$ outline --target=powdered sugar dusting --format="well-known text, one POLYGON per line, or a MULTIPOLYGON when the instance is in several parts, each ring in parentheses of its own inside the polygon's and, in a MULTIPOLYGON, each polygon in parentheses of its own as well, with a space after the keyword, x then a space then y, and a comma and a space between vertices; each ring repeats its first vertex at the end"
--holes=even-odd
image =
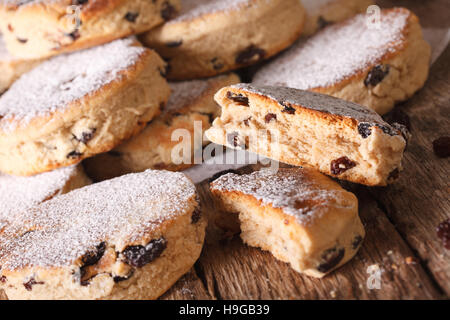
POLYGON ((360 14, 344 23, 330 26, 307 40, 300 41, 285 53, 262 69, 255 76, 253 82, 257 84, 278 85, 307 90, 314 88, 331 86, 369 67, 377 64, 385 54, 398 50, 404 42, 404 32, 410 12, 406 9, 394 9, 381 11, 380 29, 368 28, 365 14, 360 14))
MULTIPOLYGON (((307 224, 311 222, 323 212, 322 208, 326 205, 338 206, 343 193, 348 193, 343 189, 330 189, 314 176, 322 174, 312 171, 312 169, 301 168, 285 169, 282 168, 275 172, 270 169, 263 169, 250 174, 240 175, 230 173, 222 176, 213 182, 211 186, 213 190, 237 192, 252 196, 261 201, 263 205, 270 205, 275 208, 281 208, 285 213, 296 217, 297 222, 301 224, 307 224)), ((323 176, 320 177, 324 179, 330 179, 323 176)))
POLYGON ((38 204, 59 193, 76 173, 76 165, 29 177, 19 177, 2 174, 0 174, 0 230, 1 228, 1 222, 10 220, 18 213, 33 206, 38 204))
POLYGON ((297 105, 310 109, 326 113, 349 118, 357 120, 359 122, 363 122, 382 125, 388 127, 390 127, 376 112, 368 108, 352 102, 350 102, 327 95, 298 89, 270 86, 260 86, 249 84, 237 84, 230 87, 247 91, 256 94, 269 97, 284 107, 286 104, 297 105))
POLYGON ((169 22, 169 24, 176 22, 190 20, 198 17, 203 15, 217 12, 235 10, 244 5, 249 4, 253 0, 182 0, 182 8, 180 14, 174 19, 169 22))
POLYGON ((25 125, 35 117, 47 116, 58 110, 63 110, 69 103, 92 93, 118 78, 120 72, 135 64, 146 48, 133 46, 135 39, 129 38, 112 42, 105 45, 66 55, 57 56, 43 63, 17 80, 5 94, 0 97, 0 116, 4 117, 0 121, 0 126, 4 131, 13 130, 19 125, 25 125))
POLYGON ((155 171, 149 170, 143 173, 126 175, 121 177, 85 187, 54 198, 25 212, 19 220, 15 220, 0 236, 0 264, 2 268, 11 270, 31 266, 51 267, 69 266, 89 250, 94 248, 101 242, 106 241, 118 251, 123 250, 130 242, 135 241, 152 230, 156 229, 162 222, 186 213, 195 194, 195 186, 184 174, 165 171, 155 171))

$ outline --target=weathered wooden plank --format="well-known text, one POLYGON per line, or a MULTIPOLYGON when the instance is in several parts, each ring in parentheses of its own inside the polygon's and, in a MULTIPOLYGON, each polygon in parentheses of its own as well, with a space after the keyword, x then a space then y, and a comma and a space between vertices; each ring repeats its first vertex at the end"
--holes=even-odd
POLYGON ((404 171, 400 180, 395 184, 387 188, 371 190, 373 194, 385 208, 389 217, 401 234, 424 261, 426 266, 434 278, 446 293, 450 296, 450 252, 444 248, 437 236, 435 229, 440 222, 450 217, 450 160, 439 158, 433 153, 432 143, 434 139, 446 135, 450 137, 450 47, 444 53, 432 68, 430 77, 424 89, 401 107, 404 112, 409 115, 413 137, 409 144, 404 161, 404 171))
MULTIPOLYGON (((420 264, 406 264, 406 258, 413 257, 413 253, 368 193, 365 188, 358 188, 357 194, 360 200, 360 214, 367 231, 367 237, 358 255, 348 264, 323 279, 316 279, 301 275, 291 269, 289 265, 276 260, 269 253, 243 245, 238 237, 228 240, 220 239, 217 229, 210 225, 208 236, 208 242, 197 265, 209 293, 219 299, 379 299, 429 299, 441 297, 420 264), (366 286, 369 276, 367 268, 376 264, 381 270, 381 290, 371 290, 366 286)), ((198 186, 204 204, 209 215, 214 216, 214 210, 207 182, 198 186)))
POLYGON ((209 300, 213 298, 206 290, 202 282, 198 276, 193 268, 190 272, 185 275, 167 292, 159 299, 166 300, 209 300))

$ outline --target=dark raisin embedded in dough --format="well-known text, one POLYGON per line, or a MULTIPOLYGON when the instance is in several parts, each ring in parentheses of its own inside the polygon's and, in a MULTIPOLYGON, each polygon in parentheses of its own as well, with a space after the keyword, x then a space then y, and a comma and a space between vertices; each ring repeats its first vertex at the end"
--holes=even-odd
POLYGON ((330 22, 325 19, 321 16, 319 16, 317 23, 318 23, 318 27, 319 29, 323 29, 324 28, 330 24, 330 22))
POLYGON ((446 158, 450 156, 450 136, 443 136, 433 141, 433 150, 436 155, 441 158, 446 158))
POLYGON ((251 119, 251 117, 247 118, 249 119, 244 119, 243 121, 245 126, 249 127, 247 126, 249 126, 249 122, 251 119))
POLYGON ((257 62, 263 59, 265 59, 264 58, 266 54, 265 50, 259 48, 253 45, 252 45, 247 48, 238 54, 236 58, 236 63, 239 64, 246 64, 254 62, 257 62))
POLYGON ((361 136, 365 139, 371 135, 372 131, 371 129, 372 125, 373 124, 367 123, 359 123, 358 126, 358 131, 361 136))
POLYGON ((363 239, 362 236, 358 235, 353 239, 352 244, 352 249, 356 250, 359 246, 361 243, 363 239))
POLYGON ((357 164, 353 161, 348 158, 349 157, 344 156, 344 157, 339 158, 331 162, 330 170, 333 175, 339 175, 352 168, 356 166, 357 164))
POLYGON ((277 119, 277 115, 272 113, 268 113, 265 117, 265 122, 268 123, 273 120, 276 120, 277 119))
POLYGON ((33 278, 32 278, 28 281, 23 283, 24 286, 27 291, 32 291, 33 284, 34 285, 41 285, 45 283, 43 282, 39 282, 37 281, 33 278))
POLYGON ((123 17, 128 21, 134 23, 139 15, 139 13, 137 12, 127 12, 125 16, 123 17))
POLYGON ((398 168, 395 169, 390 173, 388 177, 388 181, 394 181, 398 179, 400 174, 400 172, 398 168))
POLYGON ((249 98, 241 94, 236 94, 232 92, 228 91, 226 97, 231 100, 240 105, 243 106, 249 107, 249 98))
POLYGON ((388 65, 378 65, 376 66, 370 70, 365 80, 364 81, 365 86, 367 87, 372 86, 376 86, 377 85, 384 80, 384 78, 388 75, 390 70, 390 66, 388 65))
POLYGON ((79 30, 74 30, 73 32, 67 34, 65 34, 73 40, 71 41, 75 41, 80 38, 80 35, 79 30))
POLYGON ((170 48, 175 48, 181 46, 183 42, 182 40, 178 40, 180 41, 175 41, 167 42, 165 45, 170 48))
POLYGON ((115 276, 113 279, 115 283, 117 283, 128 280, 129 279, 134 275, 134 270, 132 269, 129 274, 124 277, 119 276, 115 276))
POLYGON ((439 239, 441 239, 442 243, 445 248, 450 250, 450 218, 446 219, 448 220, 445 220, 438 225, 436 229, 436 232, 439 239))
POLYGON ((96 246, 95 250, 90 251, 86 252, 84 256, 80 259, 84 267, 90 266, 96 264, 103 256, 106 249, 106 244, 105 242, 101 242, 100 244, 96 246))
POLYGON ((285 103, 281 103, 282 106, 283 104, 284 109, 282 111, 283 113, 287 113, 292 115, 295 114, 296 109, 291 106, 285 103))
POLYGON ((176 9, 169 3, 168 2, 164 2, 162 6, 161 13, 162 18, 167 21, 175 17, 176 13, 176 9))
POLYGON ((202 216, 201 209, 202 208, 199 207, 195 208, 195 209, 192 214, 191 221, 194 224, 198 222, 201 218, 202 216))
POLYGON ((24 44, 28 42, 28 39, 25 39, 17 37, 17 41, 24 44))
POLYGON ((66 157, 69 159, 74 159, 78 158, 82 156, 82 153, 75 151, 71 151, 73 152, 68 153, 66 157))
POLYGON ((165 238, 161 238, 150 241, 145 247, 140 245, 127 247, 122 253, 125 258, 125 262, 131 266, 140 268, 153 261, 160 256, 167 246, 167 242, 165 238))
POLYGON ((85 144, 90 141, 93 137, 96 131, 96 128, 94 128, 87 132, 83 132, 81 135, 81 137, 76 137, 75 135, 75 139, 85 144))
POLYGON ((72 5, 82 5, 88 3, 88 0, 72 0, 72 5))
POLYGON ((0 278, 0 282, 2 283, 6 283, 7 282, 7 278, 5 276, 1 276, 0 278))
POLYGON ((234 147, 238 147, 241 146, 239 139, 239 133, 235 132, 228 134, 227 135, 227 140, 228 144, 234 147))
POLYGON ((325 251, 322 255, 322 259, 323 261, 317 268, 318 271, 324 273, 328 272, 339 264, 343 258, 345 254, 345 249, 341 248, 342 249, 333 248, 325 251))
POLYGON ((221 62, 219 58, 215 57, 216 58, 211 59, 211 63, 212 63, 214 71, 215 70, 220 70, 224 67, 224 63, 221 62))

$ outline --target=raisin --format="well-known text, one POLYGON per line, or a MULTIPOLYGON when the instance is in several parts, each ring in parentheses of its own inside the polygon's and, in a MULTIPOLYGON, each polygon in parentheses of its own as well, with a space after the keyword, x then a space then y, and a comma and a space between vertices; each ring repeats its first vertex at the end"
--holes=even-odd
POLYGON ((230 146, 238 147, 240 145, 239 140, 239 134, 237 132, 233 132, 233 133, 227 135, 227 140, 230 146))
POLYGON ((75 151, 71 151, 73 152, 68 153, 66 157, 69 159, 75 159, 80 157, 81 155, 82 157, 82 153, 75 151))
POLYGON ((71 41, 74 41, 78 39, 79 37, 80 39, 80 35, 79 30, 76 30, 72 32, 67 34, 65 34, 73 40, 71 41))
POLYGON ((359 246, 361 243, 363 239, 362 236, 358 235, 353 239, 352 244, 352 249, 356 250, 359 246))
POLYGON ((199 207, 197 207, 192 214, 191 221, 194 224, 198 222, 201 218, 202 215, 201 210, 199 207))
POLYGON ((236 58, 236 63, 239 64, 247 64, 252 62, 256 62, 261 60, 265 57, 266 53, 265 50, 256 47, 256 46, 252 45, 247 48, 238 54, 236 58))
POLYGON ((285 108, 281 111, 284 113, 287 113, 292 115, 295 114, 295 108, 291 107, 293 106, 288 105, 285 103, 281 103, 281 105, 285 108))
POLYGON ((169 3, 168 2, 164 2, 162 6, 161 13, 162 18, 167 21, 168 20, 172 19, 176 14, 176 9, 169 3))
POLYGON ((163 238, 159 238, 161 239, 156 239, 149 242, 145 247, 140 245, 127 247, 122 253, 125 258, 125 262, 130 265, 134 267, 142 267, 158 258, 167 247, 167 241, 163 238))
POLYGON ((83 262, 83 267, 85 267, 93 265, 97 263, 103 256, 106 248, 106 242, 102 242, 98 245, 97 245, 94 251, 88 251, 81 259, 82 264, 83 262))
POLYGON ((241 94, 236 94, 232 92, 228 91, 226 97, 239 105, 249 107, 249 99, 243 95, 241 94))
POLYGON ((356 166, 357 164, 353 161, 348 158, 349 157, 343 156, 345 157, 342 157, 332 161, 330 170, 333 175, 339 175, 352 168, 356 166))
POLYGON ((215 57, 216 58, 211 59, 211 62, 213 65, 214 70, 221 70, 224 66, 225 65, 221 62, 220 62, 219 58, 215 57))
POLYGON ((276 114, 270 113, 268 113, 265 117, 265 122, 268 123, 272 120, 274 119, 275 121, 277 118, 276 114))
POLYGON ((443 136, 433 141, 433 150, 436 155, 441 158, 446 158, 450 156, 450 136, 443 136))
POLYGON ((90 141, 93 137, 96 131, 96 128, 94 128, 90 130, 92 131, 87 132, 83 132, 81 135, 81 137, 78 137, 74 136, 76 140, 85 144, 90 141))
POLYGON ((319 17, 317 22, 318 26, 319 29, 323 29, 324 28, 330 24, 330 22, 326 20, 321 16, 319 17))
POLYGON ((88 2, 88 0, 72 0, 72 5, 82 5, 88 2))
POLYGON ((28 291, 32 291, 32 286, 38 284, 42 285, 43 284, 45 283, 43 282, 38 282, 33 278, 30 279, 30 280, 24 283, 23 284, 26 290, 28 291))
POLYGON ((137 21, 136 20, 139 15, 139 13, 137 12, 127 12, 124 18, 128 21, 133 23, 137 21))
POLYGON ((119 276, 115 276, 113 279, 115 283, 117 283, 128 280, 129 279, 134 275, 134 270, 131 270, 129 274, 127 276, 123 277, 119 276))
POLYGON ((340 263, 343 258, 345 254, 345 249, 341 248, 341 249, 334 248, 326 250, 322 255, 322 258, 324 262, 320 264, 317 268, 318 271, 324 273, 329 271, 340 263))
POLYGON ((11 33, 12 31, 13 33, 14 29, 10 23, 9 25, 8 23, 7 28, 11 33))
POLYGON ((440 238, 445 248, 450 250, 450 217, 442 222, 437 226, 436 231, 438 238, 440 238))
POLYGON ((251 116, 250 118, 243 120, 243 121, 246 127, 247 126, 248 128, 249 124, 250 119, 251 121, 251 116))
POLYGON ((5 276, 1 276, 0 278, 0 282, 2 283, 6 283, 7 279, 5 276))
POLYGON ((358 131, 361 136, 365 139, 370 136, 372 132, 371 127, 373 126, 369 123, 359 123, 358 126, 358 131))
POLYGON ((178 41, 174 41, 166 43, 166 46, 170 48, 175 48, 181 46, 183 42, 184 41, 180 40, 178 41))
POLYGON ((399 177, 400 172, 398 168, 395 169, 390 173, 388 177, 388 181, 394 181, 398 179, 399 177))
POLYGON ((378 65, 376 66, 370 70, 365 80, 364 81, 365 86, 367 87, 372 86, 376 86, 377 85, 384 80, 384 79, 388 74, 390 69, 390 65, 378 65))
POLYGON ((25 39, 17 37, 17 41, 24 44, 28 42, 28 39, 25 39))

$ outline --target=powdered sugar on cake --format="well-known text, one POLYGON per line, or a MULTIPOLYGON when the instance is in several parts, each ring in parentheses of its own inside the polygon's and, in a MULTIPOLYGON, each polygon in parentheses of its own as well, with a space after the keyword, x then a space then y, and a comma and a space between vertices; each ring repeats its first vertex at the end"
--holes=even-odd
POLYGON ((339 206, 339 202, 346 190, 328 189, 321 186, 319 181, 315 181, 311 174, 310 169, 305 169, 297 168, 295 169, 280 169, 275 172, 270 169, 264 169, 245 175, 239 175, 231 173, 222 176, 213 182, 211 186, 212 190, 235 192, 240 192, 246 195, 252 196, 256 199, 261 201, 263 205, 270 205, 274 208, 280 208, 285 213, 296 217, 297 222, 301 224, 308 224, 321 214, 323 206, 331 203, 334 206, 339 206), (313 206, 305 205, 305 201, 310 204, 315 203, 313 206))
POLYGON ((76 173, 76 166, 72 166, 29 177, 22 177, 0 174, 0 220, 6 220, 13 219, 14 216, 22 211, 40 203, 58 194, 76 173))
POLYGON ((270 86, 261 86, 249 84, 238 84, 230 86, 231 87, 250 92, 251 93, 269 97, 282 106, 287 104, 295 106, 296 105, 313 110, 326 113, 349 118, 354 119, 361 123, 362 122, 374 124, 379 124, 388 127, 390 127, 377 113, 370 109, 363 106, 327 95, 298 89, 270 86))
POLYGON ((17 220, 13 221, 0 236, 0 264, 2 268, 12 270, 26 266, 58 267, 71 265, 77 259, 104 241, 114 246, 117 251, 123 250, 126 245, 141 238, 145 234, 159 227, 162 222, 187 213, 195 195, 195 186, 184 174, 165 171, 148 171, 142 173, 129 175, 88 186, 54 198, 28 210, 17 220))
POLYGON ((366 15, 361 14, 342 24, 332 25, 305 41, 300 41, 285 53, 262 69, 255 76, 253 82, 257 84, 278 85, 307 90, 314 88, 331 86, 372 66, 377 65, 386 54, 398 51, 404 44, 405 38, 404 34, 410 12, 401 8, 381 11, 380 28, 368 28, 366 15))
POLYGON ((182 0, 182 8, 180 14, 174 19, 169 22, 169 24, 171 23, 189 20, 193 19, 206 14, 214 13, 224 11, 229 11, 238 9, 243 6, 248 4, 254 0, 182 0))
POLYGON ((0 119, 0 126, 4 131, 13 130, 19 125, 26 125, 35 117, 47 116, 57 111, 63 110, 72 102, 95 92, 120 77, 120 72, 135 64, 146 49, 132 45, 135 40, 129 37, 128 39, 118 40, 105 45, 74 53, 55 57, 43 63, 16 81, 6 93, 0 97, 0 116, 4 118, 0 119))

